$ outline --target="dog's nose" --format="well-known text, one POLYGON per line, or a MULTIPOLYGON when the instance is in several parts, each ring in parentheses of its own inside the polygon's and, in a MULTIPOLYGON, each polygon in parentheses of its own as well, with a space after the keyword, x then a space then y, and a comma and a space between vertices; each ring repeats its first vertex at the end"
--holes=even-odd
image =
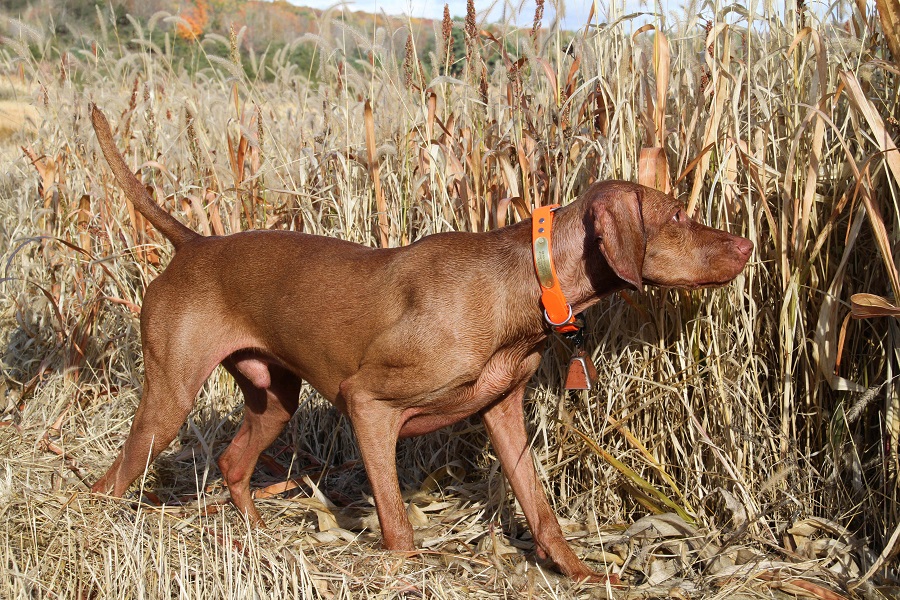
POLYGON ((754 245, 751 241, 745 238, 740 237, 735 240, 735 245, 739 253, 746 256, 750 255, 753 249, 754 245))

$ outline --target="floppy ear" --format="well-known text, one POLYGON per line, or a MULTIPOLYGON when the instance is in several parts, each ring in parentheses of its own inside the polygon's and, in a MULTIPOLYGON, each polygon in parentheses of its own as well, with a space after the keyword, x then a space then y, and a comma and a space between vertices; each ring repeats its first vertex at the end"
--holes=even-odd
POLYGON ((642 197, 640 190, 606 193, 593 201, 591 212, 596 240, 603 255, 618 277, 633 285, 638 291, 642 291, 642 270, 646 246, 645 232, 641 212, 642 197))

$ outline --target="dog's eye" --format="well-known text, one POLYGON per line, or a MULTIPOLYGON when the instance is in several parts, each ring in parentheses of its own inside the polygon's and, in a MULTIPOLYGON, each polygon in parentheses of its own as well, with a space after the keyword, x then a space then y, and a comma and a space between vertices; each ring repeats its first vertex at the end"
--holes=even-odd
POLYGON ((673 215, 672 220, 676 222, 681 221, 682 219, 682 211, 680 210, 673 215))

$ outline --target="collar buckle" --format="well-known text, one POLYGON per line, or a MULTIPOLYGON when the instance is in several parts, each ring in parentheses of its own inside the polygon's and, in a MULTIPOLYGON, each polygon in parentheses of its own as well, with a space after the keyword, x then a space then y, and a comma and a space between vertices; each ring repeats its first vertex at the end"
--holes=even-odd
POLYGON ((564 326, 570 322, 574 322, 574 318, 573 311, 570 304, 566 303, 566 305, 568 308, 568 314, 563 321, 558 323, 553 321, 548 314, 546 308, 543 313, 545 321, 552 327, 556 328, 559 327, 564 326))

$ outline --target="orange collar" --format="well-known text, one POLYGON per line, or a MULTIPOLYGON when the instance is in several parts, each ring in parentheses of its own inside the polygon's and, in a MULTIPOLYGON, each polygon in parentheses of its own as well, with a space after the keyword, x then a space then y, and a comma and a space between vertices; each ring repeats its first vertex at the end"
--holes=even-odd
POLYGON ((578 331, 579 327, 571 306, 567 302, 559 284, 552 256, 551 234, 554 212, 560 205, 549 205, 534 209, 532 216, 533 223, 532 230, 533 254, 535 269, 541 290, 541 301, 544 307, 544 317, 548 324, 558 333, 572 333, 578 331))

